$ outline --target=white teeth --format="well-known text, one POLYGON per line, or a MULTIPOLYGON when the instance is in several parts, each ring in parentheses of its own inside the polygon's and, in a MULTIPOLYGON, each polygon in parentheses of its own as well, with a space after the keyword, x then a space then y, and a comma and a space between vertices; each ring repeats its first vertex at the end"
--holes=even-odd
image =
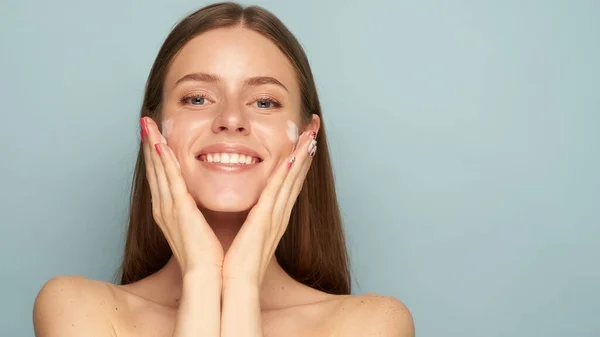
POLYGON ((208 154, 201 156, 201 160, 207 162, 212 163, 235 164, 253 164, 259 162, 258 158, 247 155, 232 153, 215 153, 211 154, 208 154))

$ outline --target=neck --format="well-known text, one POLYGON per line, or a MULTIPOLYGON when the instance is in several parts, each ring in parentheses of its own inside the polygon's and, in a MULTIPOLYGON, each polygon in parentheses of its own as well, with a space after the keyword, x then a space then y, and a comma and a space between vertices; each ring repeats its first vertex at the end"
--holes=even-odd
MULTIPOLYGON (((282 305, 277 299, 285 298, 285 294, 293 290, 293 288, 301 285, 285 272, 274 256, 268 266, 261 286, 260 297, 261 309, 266 310, 272 308, 276 308, 282 305)), ((245 220, 248 212, 231 213, 215 212, 202 210, 203 215, 218 238, 222 245, 225 253, 226 253, 245 220)), ((180 297, 182 285, 182 276, 180 267, 173 255, 167 263, 155 276, 165 282, 165 286, 173 290, 172 294, 177 302, 180 297)))
POLYGON ((203 215, 213 231, 221 243, 222 246, 225 253, 227 252, 233 241, 246 219, 248 212, 216 212, 204 209, 201 209, 203 215))

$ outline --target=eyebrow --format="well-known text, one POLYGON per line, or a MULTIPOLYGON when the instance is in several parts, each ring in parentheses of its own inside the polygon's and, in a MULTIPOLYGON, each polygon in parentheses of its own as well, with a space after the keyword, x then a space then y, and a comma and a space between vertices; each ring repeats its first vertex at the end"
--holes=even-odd
MULTIPOLYGON (((183 82, 190 81, 204 82, 213 83, 218 82, 221 80, 218 76, 211 74, 200 72, 187 74, 179 79, 175 84, 175 86, 183 82)), ((289 91, 281 82, 273 77, 265 76, 257 76, 248 78, 244 82, 244 86, 257 86, 269 84, 277 85, 281 87, 287 91, 289 91)))

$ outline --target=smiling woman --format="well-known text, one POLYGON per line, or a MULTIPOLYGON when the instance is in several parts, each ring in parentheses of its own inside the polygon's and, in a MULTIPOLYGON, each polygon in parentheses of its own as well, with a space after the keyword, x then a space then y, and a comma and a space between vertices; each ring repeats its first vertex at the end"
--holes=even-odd
POLYGON ((318 96, 306 55, 295 38, 275 16, 260 7, 243 7, 234 3, 222 3, 206 7, 186 17, 170 33, 159 52, 148 78, 140 119, 141 141, 132 189, 131 209, 120 284, 115 285, 74 276, 57 277, 47 282, 36 299, 34 310, 35 331, 38 337, 71 336, 322 336, 413 336, 414 332, 412 319, 406 307, 397 299, 373 294, 351 296, 348 260, 318 96))

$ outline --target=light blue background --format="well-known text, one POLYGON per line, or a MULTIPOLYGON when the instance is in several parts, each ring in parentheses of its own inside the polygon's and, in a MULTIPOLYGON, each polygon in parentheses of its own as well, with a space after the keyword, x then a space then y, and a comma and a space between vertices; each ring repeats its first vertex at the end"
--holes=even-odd
MULTIPOLYGON (((369 1, 256 1, 279 16, 297 36, 308 53, 317 82, 330 135, 340 201, 347 228, 354 270, 355 293, 376 292, 401 298, 413 313, 419 337, 542 336, 600 336, 600 248, 600 11, 599 1, 369 1)), ((207 1, 66 1, 2 0, 0 10, 0 105, 2 131, 0 135, 0 237, 1 273, 0 329, 5 336, 32 336, 31 311, 35 294, 46 280, 58 274, 81 274, 94 279, 111 280, 120 260, 130 183, 137 146, 137 116, 148 71, 162 41, 177 21, 207 1)))

